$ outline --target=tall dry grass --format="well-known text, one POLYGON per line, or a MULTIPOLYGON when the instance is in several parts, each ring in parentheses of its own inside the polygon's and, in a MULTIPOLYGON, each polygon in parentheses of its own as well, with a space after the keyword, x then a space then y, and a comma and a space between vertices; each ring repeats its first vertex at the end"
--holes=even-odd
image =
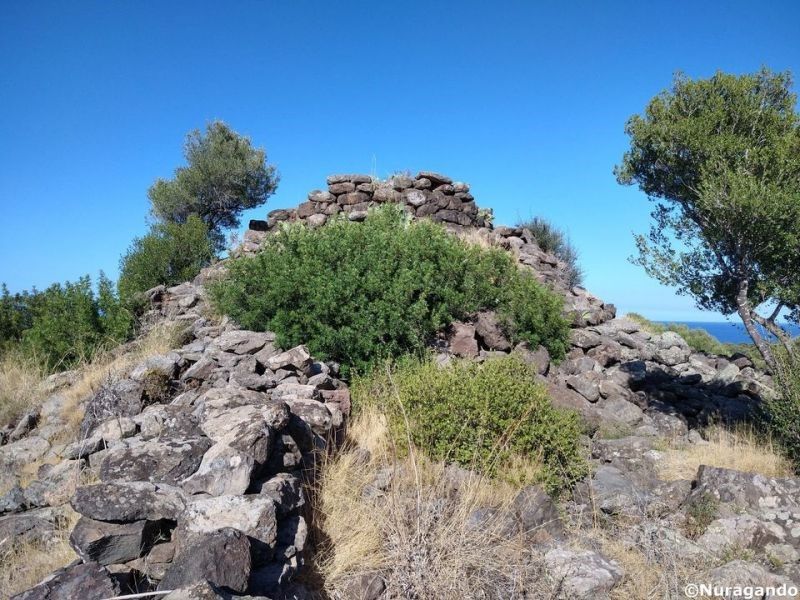
POLYGON ((536 598, 544 583, 541 557, 524 540, 521 534, 510 534, 503 510, 508 509, 520 488, 433 462, 410 446, 399 454, 391 439, 385 417, 375 407, 366 407, 352 422, 348 435, 348 446, 321 467, 314 495, 314 530, 317 551, 313 559, 314 570, 320 575, 326 592, 332 598, 357 598, 351 584, 362 576, 378 573, 386 583, 388 597, 417 598, 536 598))
POLYGON ((757 432, 751 427, 742 426, 732 429, 716 426, 706 430, 706 443, 702 443, 666 448, 663 459, 659 463, 659 475, 663 480, 670 481, 694 478, 700 465, 705 465, 764 475, 768 477, 786 477, 792 475, 792 465, 780 452, 769 436, 757 432))
MULTIPOLYGON (((110 349, 99 350, 90 356, 74 369, 77 373, 74 383, 57 392, 63 399, 61 418, 66 425, 56 441, 74 441, 83 416, 83 403, 105 382, 125 376, 135 365, 148 357, 164 353, 182 344, 184 326, 173 323, 161 323, 151 328, 146 335, 132 342, 110 349)), ((41 404, 46 399, 43 383, 48 375, 38 360, 20 353, 11 352, 0 357, 0 425, 11 422, 25 412, 41 404)))
POLYGON ((0 598, 8 598, 36 585, 52 572, 67 565, 78 558, 69 543, 69 535, 80 515, 68 508, 65 517, 58 522, 58 527, 48 542, 34 542, 11 539, 0 540, 0 598))
POLYGON ((46 371, 35 358, 19 352, 8 352, 0 356, 0 426, 14 421, 41 401, 41 393, 40 386, 46 375, 46 371))

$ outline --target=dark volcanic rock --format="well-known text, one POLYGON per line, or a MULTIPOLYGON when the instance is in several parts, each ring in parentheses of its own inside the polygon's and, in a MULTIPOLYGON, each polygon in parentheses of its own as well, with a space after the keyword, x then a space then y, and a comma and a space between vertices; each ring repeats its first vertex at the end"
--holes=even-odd
POLYGON ((105 483, 112 480, 127 481, 145 481, 175 485, 196 471, 200 465, 204 454, 211 447, 211 441, 204 437, 182 439, 150 440, 137 445, 112 449, 101 464, 100 477, 105 483))
POLYGON ((184 494, 177 488, 167 485, 139 481, 133 482, 116 481, 79 487, 71 501, 74 509, 81 514, 92 519, 106 521, 116 521, 159 520, 163 519, 176 520, 184 509, 186 504, 184 494))
POLYGON ((250 543, 246 535, 235 529, 227 527, 211 533, 198 536, 190 547, 179 554, 167 571, 159 586, 160 590, 171 590, 206 581, 216 586, 226 588, 236 592, 243 592, 247 589, 251 568, 250 543))

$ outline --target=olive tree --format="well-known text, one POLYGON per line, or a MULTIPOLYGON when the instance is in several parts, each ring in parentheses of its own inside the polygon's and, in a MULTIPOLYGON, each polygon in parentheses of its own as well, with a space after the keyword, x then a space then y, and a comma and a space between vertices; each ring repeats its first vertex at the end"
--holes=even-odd
POLYGON ((265 151, 252 145, 250 140, 234 132, 223 122, 217 121, 209 124, 204 132, 197 130, 188 133, 184 149, 187 165, 176 169, 173 179, 159 179, 149 188, 148 195, 152 205, 152 213, 160 222, 185 223, 191 214, 198 215, 206 225, 216 250, 223 250, 225 241, 224 230, 238 227, 240 212, 264 204, 268 198, 276 190, 279 178, 274 166, 268 164, 265 151))
POLYGON ((774 353, 756 325, 762 326, 782 341, 788 353, 793 351, 789 336, 777 323, 778 316, 788 312, 796 316, 800 299, 800 123, 790 74, 766 70, 738 76, 719 72, 709 79, 693 80, 679 73, 670 88, 651 99, 643 114, 631 116, 625 127, 631 145, 614 171, 620 184, 637 184, 655 204, 650 234, 636 236, 639 255, 632 260, 655 278, 694 298, 700 308, 738 315, 771 370, 777 368, 774 353))

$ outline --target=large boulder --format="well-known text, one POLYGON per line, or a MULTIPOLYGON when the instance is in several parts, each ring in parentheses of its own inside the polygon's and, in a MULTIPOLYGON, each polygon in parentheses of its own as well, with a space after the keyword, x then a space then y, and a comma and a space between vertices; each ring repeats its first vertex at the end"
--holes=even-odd
POLYGON ((488 350, 505 351, 511 350, 511 344, 505 335, 503 331, 496 313, 492 311, 484 311, 478 313, 475 325, 475 332, 482 343, 488 350))
POLYGON ((138 481, 132 482, 114 481, 79 487, 71 501, 72 506, 78 513, 95 520, 125 522, 143 520, 176 520, 186 507, 185 495, 179 489, 169 485, 138 481))
POLYGON ((518 493, 512 504, 512 510, 519 523, 523 534, 530 543, 537 544, 563 538, 565 534, 564 527, 558 512, 558 508, 547 493, 539 485, 526 487, 518 493))
POLYGON ((199 469, 204 454, 211 447, 211 441, 203 436, 180 439, 158 439, 145 441, 131 446, 121 446, 110 450, 100 466, 100 479, 105 482, 114 480, 127 481, 146 481, 176 485, 199 469))
POLYGON ((168 529, 168 522, 162 521, 137 521, 129 523, 111 523, 83 517, 77 523, 70 536, 70 542, 72 546, 84 562, 95 562, 105 565, 124 563, 135 559, 146 553, 149 549, 168 529))
POLYGON ((249 536, 253 549, 253 555, 262 561, 267 562, 273 554, 277 538, 277 514, 275 502, 272 498, 262 495, 254 495, 238 496, 229 495, 200 499, 190 502, 178 522, 175 538, 180 549, 188 548, 195 542, 198 534, 208 534, 227 527, 239 530, 249 536))
POLYGON ((545 563, 551 578, 555 580, 564 597, 576 600, 590 600, 606 598, 609 591, 622 579, 624 572, 616 562, 607 559, 595 552, 588 550, 572 550, 557 548, 546 552, 545 557, 545 563))
POLYGON ((251 550, 250 543, 246 535, 238 530, 230 528, 221 528, 219 530, 196 537, 192 545, 178 555, 166 572, 158 587, 162 590, 173 590, 197 583, 206 582, 236 592, 245 592, 248 586, 251 568, 251 550))

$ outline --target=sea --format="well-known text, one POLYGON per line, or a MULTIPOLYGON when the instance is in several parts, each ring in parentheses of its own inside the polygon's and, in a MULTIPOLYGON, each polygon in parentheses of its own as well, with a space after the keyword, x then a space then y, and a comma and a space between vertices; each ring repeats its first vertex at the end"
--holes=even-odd
MULTIPOLYGON (((731 322, 698 322, 676 321, 661 321, 660 323, 667 325, 671 323, 679 323, 694 329, 703 329, 722 343, 751 343, 752 341, 741 323, 731 322)), ((800 326, 795 325, 781 324, 785 329, 790 332, 793 337, 800 336, 800 326)), ((766 337, 772 338, 762 330, 766 337)))

